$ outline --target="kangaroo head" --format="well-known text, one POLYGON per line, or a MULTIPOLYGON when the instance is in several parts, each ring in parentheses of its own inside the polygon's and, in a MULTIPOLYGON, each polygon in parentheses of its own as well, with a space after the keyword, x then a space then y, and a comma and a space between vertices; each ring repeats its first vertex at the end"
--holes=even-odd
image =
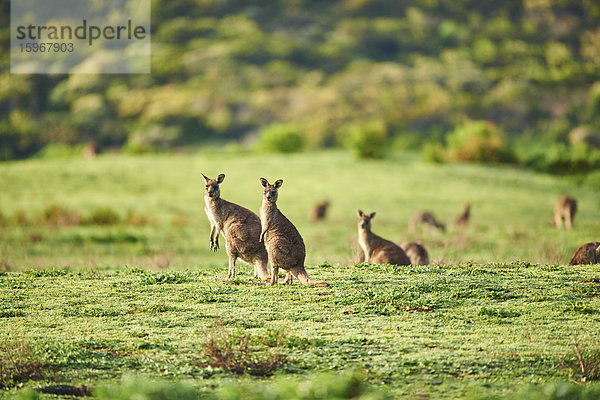
POLYGON ((225 178, 225 174, 220 174, 216 179, 212 179, 207 177, 203 174, 201 174, 205 183, 205 188, 204 192, 206 196, 210 197, 215 199, 220 197, 220 189, 219 185, 223 182, 225 178))
POLYGON ((374 217, 376 213, 374 212, 368 215, 364 213, 363 212, 362 210, 358 210, 358 215, 359 219, 358 223, 358 227, 362 229, 366 229, 366 230, 370 231, 371 227, 371 219, 374 218, 374 217))
POLYGON ((261 183, 264 188, 263 193, 263 200, 269 202, 276 203, 278 196, 278 189, 283 185, 283 179, 276 180, 272 186, 265 178, 260 178, 261 183))

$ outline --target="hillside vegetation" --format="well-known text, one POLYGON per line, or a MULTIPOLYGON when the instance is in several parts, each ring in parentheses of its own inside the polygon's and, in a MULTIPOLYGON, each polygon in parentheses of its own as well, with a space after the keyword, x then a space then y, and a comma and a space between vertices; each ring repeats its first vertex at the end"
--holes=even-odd
POLYGON ((585 172, 600 165, 600 156, 571 148, 573 143, 597 146, 600 126, 600 4, 586 0, 515 0, 499 2, 452 0, 383 1, 375 0, 233 2, 222 0, 152 0, 152 73, 148 75, 9 75, 9 3, 4 1, 0 7, 2 49, 0 55, 0 160, 30 156, 49 143, 75 144, 93 142, 103 148, 118 146, 133 152, 157 151, 190 144, 200 145, 212 141, 242 140, 250 144, 263 129, 280 122, 290 125, 303 136, 308 147, 343 146, 353 142, 353 132, 365 130, 373 137, 373 125, 387 144, 392 140, 399 149, 420 147, 424 142, 444 143, 444 137, 469 120, 489 121, 520 150, 518 156, 526 165, 553 172, 585 172), (553 154, 548 161, 543 154, 550 148, 553 154))

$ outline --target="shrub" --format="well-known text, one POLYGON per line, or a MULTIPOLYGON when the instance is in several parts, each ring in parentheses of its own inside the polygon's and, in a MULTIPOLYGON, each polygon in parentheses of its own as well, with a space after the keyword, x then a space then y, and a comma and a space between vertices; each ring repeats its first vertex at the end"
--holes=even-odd
POLYGON ((140 128, 129 135, 128 140, 123 149, 126 152, 135 154, 148 153, 168 150, 174 147, 180 143, 182 139, 182 134, 181 129, 177 126, 168 126, 158 124, 148 127, 140 128))
POLYGON ((61 206, 57 205, 51 205, 43 211, 41 218, 43 223, 45 223, 51 226, 69 226, 78 225, 81 220, 81 216, 77 212, 66 209, 61 206))
POLYGON ((234 335, 226 332, 221 322, 217 318, 214 328, 207 333, 207 339, 203 348, 203 355, 208 358, 208 364, 215 368, 221 368, 240 375, 246 373, 256 376, 269 376, 282 366, 285 359, 285 355, 279 354, 260 354, 251 350, 248 344, 248 339, 246 335, 234 335))
POLYGON ((143 214, 130 210, 126 216, 125 218, 125 222, 127 225, 136 226, 141 227, 139 226, 144 226, 148 225, 151 221, 150 221, 149 217, 143 214))
POLYGON ((488 121, 470 121, 458 127, 447 136, 447 157, 451 160, 458 161, 488 163, 510 163, 516 161, 516 156, 507 144, 504 134, 500 128, 488 121))
POLYGON ((14 226, 26 226, 30 225, 30 221, 27 215, 24 211, 20 210, 13 214, 11 218, 10 217, 9 225, 14 226))
POLYGON ((37 358, 33 353, 28 343, 22 340, 19 342, 12 342, 0 344, 0 389, 11 388, 20 383, 35 380, 49 379, 54 377, 52 366, 37 358))
POLYGON ((445 150, 441 144, 437 143, 426 143, 423 147, 422 152, 422 156, 424 161, 432 163, 443 163, 446 161, 445 150))
POLYGON ((593 127, 588 125, 583 125, 575 128, 569 132, 569 139, 570 143, 574 145, 583 144, 587 145, 596 149, 600 149, 600 132, 593 127))
POLYGON ((358 158, 382 158, 385 153, 388 136, 388 130, 386 124, 380 121, 373 121, 363 124, 357 124, 351 125, 345 128, 346 144, 358 158))
POLYGON ((555 143, 544 149, 539 149, 532 151, 524 157, 523 161, 525 165, 537 171, 554 174, 569 175, 587 173, 596 170, 600 167, 600 152, 591 148, 584 144, 569 146, 563 143, 555 143))
POLYGON ((258 146, 261 150, 280 153, 290 153, 302 151, 306 145, 306 140, 298 127, 292 124, 273 124, 261 130, 259 134, 259 139, 258 146))
POLYGON ((600 347, 596 344, 587 345, 585 344, 574 344, 572 347, 572 353, 565 356, 561 361, 562 366, 567 372, 571 379, 575 379, 581 382, 596 381, 600 380, 600 347))
POLYGON ((62 158, 81 158, 84 146, 85 145, 73 145, 58 143, 48 144, 35 154, 36 157, 43 158, 61 159, 62 158))
POLYGON ((87 224, 104 225, 112 225, 116 224, 120 222, 120 217, 115 211, 110 208, 99 208, 94 211, 86 221, 87 224))

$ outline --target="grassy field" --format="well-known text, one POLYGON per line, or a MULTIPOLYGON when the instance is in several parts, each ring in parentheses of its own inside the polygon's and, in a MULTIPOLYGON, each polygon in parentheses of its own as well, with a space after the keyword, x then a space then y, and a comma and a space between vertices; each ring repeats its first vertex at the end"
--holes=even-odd
MULTIPOLYGON (((276 383, 295 377, 309 380, 316 372, 362 369, 366 375, 366 382, 399 398, 484 398, 516 395, 524 385, 582 379, 573 345, 585 356, 588 379, 598 379, 599 344, 600 302, 600 273, 598 266, 572 267, 514 263, 483 266, 397 267, 360 265, 351 267, 324 265, 310 267, 310 274, 333 283, 330 288, 309 288, 298 285, 273 287, 258 285, 244 278, 231 283, 213 279, 222 273, 220 268, 200 268, 183 271, 153 272, 129 268, 111 271, 33 270, 20 273, 5 273, 0 276, 0 335, 8 349, 18 349, 21 342, 27 345, 32 358, 47 366, 40 382, 28 382, 25 387, 51 387, 58 385, 101 387, 131 373, 155 380, 186 381, 204 396, 217 396, 215 389, 227 385, 236 374, 211 363, 211 352, 206 345, 208 338, 225 336, 234 349, 240 349, 242 336, 255 357, 270 361, 276 353, 286 358, 274 369, 276 383)), ((235 382, 259 384, 256 377, 245 374, 235 382)), ((23 391, 13 389, 5 394, 23 391)))
POLYGON ((0 164, 0 209, 5 221, 0 231, 0 265, 6 270, 60 266, 83 267, 123 266, 187 268, 193 266, 226 265, 225 253, 209 252, 209 224, 203 209, 203 184, 200 173, 213 177, 220 173, 227 174, 221 189, 222 197, 258 212, 262 188, 257 178, 263 176, 270 180, 284 179, 278 202, 280 208, 298 227, 307 245, 307 264, 351 264, 356 244, 356 210, 377 211, 372 231, 398 243, 408 239, 423 240, 435 264, 484 263, 522 260, 539 263, 568 263, 571 255, 580 244, 597 239, 600 216, 599 190, 577 187, 567 180, 510 168, 467 165, 429 165, 408 154, 381 161, 357 161, 345 152, 328 152, 279 156, 233 155, 206 152, 192 155, 162 155, 139 157, 108 155, 92 160, 33 160, 0 164), (418 210, 432 210, 443 222, 450 223, 466 201, 472 203, 472 223, 461 235, 450 227, 447 233, 427 234, 419 231, 414 236, 408 233, 408 222, 418 210), (552 229, 550 222, 555 199, 562 194, 569 194, 578 198, 579 208, 573 232, 552 229), (310 224, 308 217, 310 208, 326 197, 332 202, 326 223, 310 224), (83 219, 81 223, 69 224, 53 218, 52 207, 83 219), (85 223, 85 219, 104 221, 107 211, 117 215, 122 222, 106 224, 85 223))
MULTIPOLYGON (((426 165, 410 154, 379 161, 357 161, 342 151, 287 156, 207 153, 143 156, 104 155, 93 160, 34 160, 0 164, 0 384, 2 397, 36 398, 27 388, 63 393, 92 390, 98 398, 122 399, 142 389, 166 392, 182 394, 177 398, 344 398, 356 392, 356 376, 361 376, 363 398, 523 398, 523 391, 533 390, 527 398, 558 398, 566 389, 599 394, 599 384, 529 389, 527 385, 600 379, 600 267, 591 266, 566 267, 574 250, 584 242, 596 240, 600 221, 599 191, 578 187, 567 180, 509 168, 466 165, 426 165), (307 269, 312 278, 329 281, 331 288, 310 288, 299 285, 270 287, 248 280, 252 268, 239 262, 236 282, 214 280, 226 276, 227 254, 209 252, 209 224, 204 213, 200 172, 213 177, 222 172, 227 175, 220 192, 224 198, 258 211, 262 190, 257 178, 284 179, 277 204, 298 227, 307 244, 307 269), (372 230, 396 242, 411 239, 423 240, 435 265, 424 267, 403 267, 352 265, 356 241, 356 210, 377 211, 372 230), (408 221, 419 210, 428 209, 449 223, 467 200, 472 203, 472 223, 463 231, 407 234, 408 221), (574 231, 554 230, 550 223, 554 200, 563 193, 579 199, 574 231), (309 207, 327 197, 332 203, 327 221, 313 225, 308 219, 309 207)), ((57 398, 56 394, 42 393, 41 398, 57 398)))

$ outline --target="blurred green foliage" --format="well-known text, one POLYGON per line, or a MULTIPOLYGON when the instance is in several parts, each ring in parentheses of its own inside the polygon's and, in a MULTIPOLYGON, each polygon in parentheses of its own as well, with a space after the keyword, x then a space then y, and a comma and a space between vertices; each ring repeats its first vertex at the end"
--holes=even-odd
POLYGON ((377 120, 385 125, 391 141, 405 132, 418 132, 422 138, 411 143, 438 143, 467 119, 490 121, 504 134, 507 143, 526 134, 553 143, 564 143, 568 132, 581 125, 600 131, 600 2, 572 0, 556 1, 513 0, 502 2, 479 2, 471 0, 418 0, 406 3, 377 0, 338 0, 324 4, 313 0, 260 2, 171 0, 152 0, 152 73, 148 75, 13 75, 9 74, 9 4, 0 4, 0 43, 0 160, 28 157, 50 143, 75 144, 93 142, 101 148, 124 147, 133 153, 162 151, 181 146, 243 140, 248 135, 274 124, 291 124, 299 128, 307 146, 322 147, 348 144, 339 138, 347 127, 377 120))
POLYGON ((385 154, 388 133, 385 124, 381 121, 370 121, 366 123, 350 125, 346 129, 346 140, 347 145, 354 153, 359 158, 381 158, 385 154))
POLYGON ((262 150, 281 153, 290 153, 303 150, 306 145, 306 140, 300 129, 296 126, 292 124, 273 124, 262 129, 259 134, 259 140, 258 147, 262 150))
POLYGON ((516 158, 506 141, 504 133, 495 125, 488 121, 469 121, 464 124, 459 126, 451 133, 447 137, 447 156, 449 160, 486 163, 507 163, 514 162, 516 158))

